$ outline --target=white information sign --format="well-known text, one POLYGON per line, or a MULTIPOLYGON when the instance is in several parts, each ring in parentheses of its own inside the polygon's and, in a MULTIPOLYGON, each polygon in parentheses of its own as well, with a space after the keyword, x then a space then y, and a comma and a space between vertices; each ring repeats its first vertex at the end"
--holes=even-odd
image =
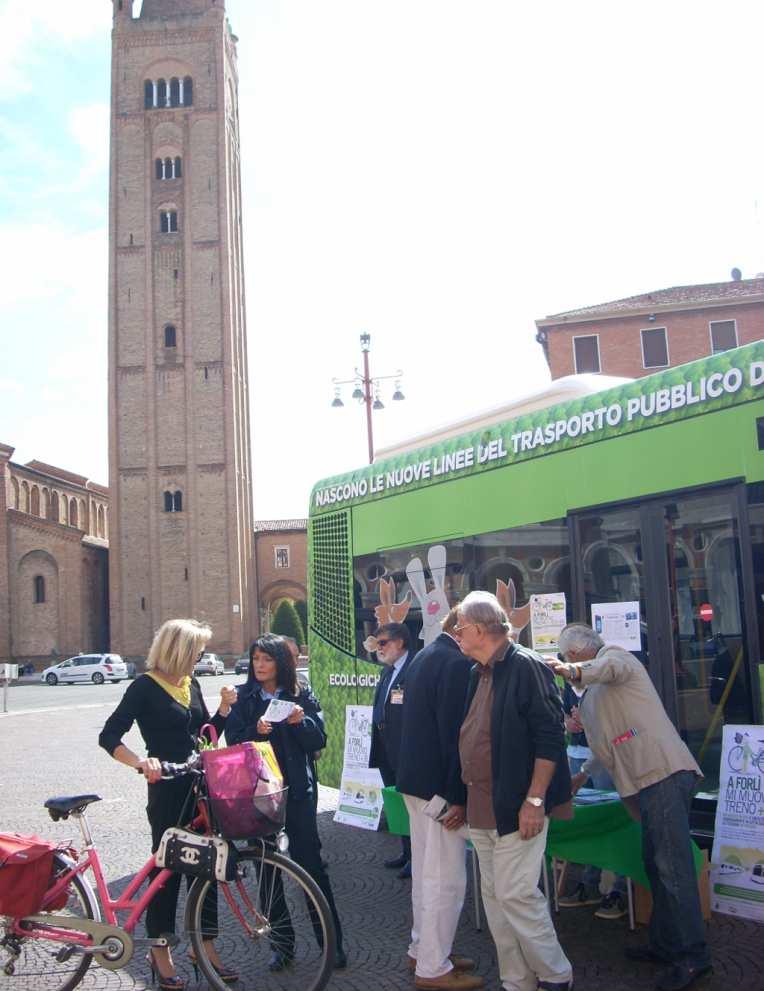
POLYGON ((591 605, 591 625, 607 644, 619 646, 628 651, 641 651, 639 601, 629 601, 627 602, 600 603, 591 605))
POLYGON ((566 623, 566 601, 564 593, 549 593, 530 596, 530 615, 532 646, 534 650, 544 654, 556 654, 559 649, 558 645, 559 635, 566 623))
POLYGON ((383 785, 379 770, 357 768, 344 770, 341 783, 338 808, 334 818, 335 822, 346 824, 369 830, 378 829, 383 803, 382 789, 383 785))
POLYGON ((368 767, 371 745, 372 721, 373 706, 347 705, 346 712, 344 758, 338 808, 333 821, 371 830, 378 828, 383 802, 382 790, 383 782, 379 771, 368 767))
POLYGON ((715 825, 711 872, 711 906, 714 911, 730 914, 764 923, 764 725, 725 725, 723 731, 719 791, 715 825))

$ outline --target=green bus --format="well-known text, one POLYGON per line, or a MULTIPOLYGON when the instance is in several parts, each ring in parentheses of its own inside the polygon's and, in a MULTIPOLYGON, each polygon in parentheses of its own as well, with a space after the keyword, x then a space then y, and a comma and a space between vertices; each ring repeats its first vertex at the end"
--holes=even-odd
POLYGON ((327 720, 329 746, 319 768, 321 781, 337 786, 342 767, 345 706, 371 703, 379 669, 363 643, 391 604, 410 603, 405 620, 422 647, 446 609, 474 589, 513 591, 520 642, 530 644, 525 606, 533 595, 564 592, 567 620, 591 620, 593 604, 638 603, 639 649, 633 650, 646 665, 671 718, 701 764, 709 793, 718 785, 718 761, 723 723, 761 723, 764 645, 764 342, 758 342, 634 381, 545 405, 539 396, 496 422, 484 421, 456 437, 446 433, 421 447, 404 449, 358 470, 320 481, 312 490, 309 526, 310 672, 327 720))

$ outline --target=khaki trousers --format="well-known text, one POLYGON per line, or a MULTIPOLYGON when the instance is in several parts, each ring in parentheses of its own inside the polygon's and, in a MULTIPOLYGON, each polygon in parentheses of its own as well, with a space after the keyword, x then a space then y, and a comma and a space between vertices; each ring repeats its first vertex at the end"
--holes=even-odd
POLYGON ((502 987, 508 991, 536 991, 538 981, 565 983, 573 977, 571 965, 560 947, 545 897, 538 887, 549 822, 547 817, 543 830, 534 839, 522 840, 518 831, 500 837, 496 830, 470 829, 470 835, 479 859, 482 897, 489 927, 496 946, 502 987))

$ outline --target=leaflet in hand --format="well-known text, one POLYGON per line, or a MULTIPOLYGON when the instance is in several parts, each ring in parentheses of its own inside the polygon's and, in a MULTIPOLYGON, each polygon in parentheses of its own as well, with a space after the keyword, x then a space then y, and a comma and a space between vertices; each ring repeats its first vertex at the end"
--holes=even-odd
POLYGON ((286 720, 292 713, 295 707, 295 703, 289 701, 277 699, 272 699, 262 717, 265 722, 276 723, 286 720))

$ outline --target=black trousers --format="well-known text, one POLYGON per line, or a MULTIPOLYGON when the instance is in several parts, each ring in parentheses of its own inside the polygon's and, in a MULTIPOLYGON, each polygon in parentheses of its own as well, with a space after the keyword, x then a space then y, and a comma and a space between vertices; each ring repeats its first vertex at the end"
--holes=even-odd
MULTIPOLYGON (((287 799, 286 830, 289 841, 289 856, 307 871, 316 882, 326 898, 333 916, 337 938, 337 950, 341 952, 343 945, 342 929, 328 875, 322 863, 314 802, 312 795, 301 799, 287 799)), ((294 948, 294 934, 289 914, 280 885, 280 878, 276 878, 271 916, 274 929, 279 933, 278 944, 273 948, 290 957, 294 948)), ((321 943, 322 937, 319 919, 311 917, 317 941, 321 943)))
MULTIPOLYGON (((196 809, 192 792, 193 782, 189 777, 181 777, 148 785, 148 801, 146 809, 152 833, 152 853, 156 853, 165 829, 176 826, 186 827, 194 817, 196 809)), ((146 931, 149 938, 156 938, 164 934, 175 933, 176 912, 181 880, 181 875, 173 873, 151 901, 146 911, 146 931)), ((202 924, 204 933, 212 939, 217 933, 217 895, 215 886, 211 886, 205 899, 202 911, 202 924)), ((150 876, 152 880, 159 871, 155 869, 150 876)), ((188 877, 187 882, 189 888, 194 878, 188 877)))

